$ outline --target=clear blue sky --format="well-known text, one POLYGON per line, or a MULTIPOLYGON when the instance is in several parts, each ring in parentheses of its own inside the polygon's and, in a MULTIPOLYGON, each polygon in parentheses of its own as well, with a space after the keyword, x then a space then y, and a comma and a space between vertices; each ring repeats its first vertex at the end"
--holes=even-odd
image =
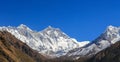
POLYGON ((0 26, 6 26, 10 25, 13 26, 17 26, 21 24, 24 24, 30 27, 31 29, 36 30, 38 31, 43 29, 50 25, 54 27, 59 28, 71 37, 75 38, 80 41, 87 40, 92 40, 99 36, 106 28, 108 25, 119 26, 120 26, 120 0, 1 0, 0 3, 0 26))

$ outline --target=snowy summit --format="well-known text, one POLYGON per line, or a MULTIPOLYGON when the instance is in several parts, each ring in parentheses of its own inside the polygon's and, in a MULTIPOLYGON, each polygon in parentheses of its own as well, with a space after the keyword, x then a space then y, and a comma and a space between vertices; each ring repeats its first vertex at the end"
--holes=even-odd
POLYGON ((69 51, 73 49, 82 47, 89 43, 90 42, 78 42, 76 39, 72 38, 71 38, 63 32, 58 28, 54 28, 50 26, 49 26, 43 30, 38 32, 36 32, 30 29, 30 28, 23 24, 19 25, 21 26, 15 27, 0 27, 1 28, 0 30, 5 30, 9 32, 14 35, 14 36, 22 41, 28 45, 33 49, 39 51, 39 53, 41 53, 45 55, 47 54, 48 55, 54 57, 58 57, 64 55, 69 51))

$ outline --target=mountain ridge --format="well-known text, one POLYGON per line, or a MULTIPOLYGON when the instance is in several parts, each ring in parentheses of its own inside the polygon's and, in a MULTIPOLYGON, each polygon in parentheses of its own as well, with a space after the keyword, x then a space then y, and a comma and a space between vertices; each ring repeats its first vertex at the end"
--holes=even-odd
POLYGON ((28 45, 33 49, 39 51, 39 53, 45 54, 46 56, 46 54, 51 56, 52 54, 52 57, 58 57, 62 55, 64 55, 69 51, 75 48, 81 47, 89 43, 90 42, 86 42, 88 41, 81 43, 83 42, 78 42, 76 39, 72 38, 71 38, 63 32, 58 28, 54 28, 50 26, 49 26, 45 29, 41 31, 37 32, 30 29, 30 28, 23 24, 19 25, 21 26, 15 27, 10 26, 8 27, 0 27, 0 30, 7 31, 14 35, 15 35, 15 37, 19 39, 28 45))
POLYGON ((87 56, 91 56, 94 55, 104 49, 106 49, 106 48, 120 40, 120 28, 119 27, 115 27, 110 25, 111 26, 108 26, 106 30, 99 36, 97 37, 99 38, 97 38, 93 41, 87 45, 85 47, 76 49, 71 51, 67 53, 67 57, 71 57, 77 59, 81 57, 83 57, 87 55, 87 56))
POLYGON ((16 27, 10 27, 12 26, 6 27, 0 27, 0 30, 3 31, 7 31, 14 35, 14 36, 22 41, 31 47, 32 49, 37 50, 37 51, 45 56, 47 56, 51 58, 61 57, 65 56, 64 57, 75 59, 80 59, 78 58, 86 56, 90 56, 94 55, 102 50, 106 49, 106 48, 120 40, 120 29, 119 27, 115 27, 111 25, 107 27, 107 29, 97 38, 90 43, 89 41, 86 41, 82 43, 83 42, 78 42, 76 39, 72 38, 71 38, 66 34, 63 32, 58 28, 54 28, 50 26, 49 26, 45 29, 41 31, 37 32, 32 30, 28 27, 25 25, 21 24, 20 26, 16 27))

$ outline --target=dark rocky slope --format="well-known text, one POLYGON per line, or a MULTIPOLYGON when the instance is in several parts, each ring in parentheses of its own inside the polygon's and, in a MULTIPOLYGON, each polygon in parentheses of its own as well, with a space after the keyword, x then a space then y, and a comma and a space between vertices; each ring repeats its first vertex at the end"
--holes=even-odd
POLYGON ((120 41, 117 42, 106 49, 98 53, 87 62, 120 62, 120 41))
POLYGON ((12 35, 9 33, 5 31, 0 31, 0 62, 44 62, 45 58, 44 60, 44 57, 35 51, 33 50, 24 43, 17 39, 12 35))

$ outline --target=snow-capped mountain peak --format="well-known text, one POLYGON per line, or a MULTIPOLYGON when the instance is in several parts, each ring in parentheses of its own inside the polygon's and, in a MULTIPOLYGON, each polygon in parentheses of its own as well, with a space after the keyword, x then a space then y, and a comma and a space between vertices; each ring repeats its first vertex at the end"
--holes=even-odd
POLYGON ((106 32, 114 33, 119 31, 119 27, 116 27, 111 25, 107 27, 106 32))
POLYGON ((58 28, 54 28, 50 26, 48 26, 48 27, 41 31, 39 31, 45 35, 48 35, 53 37, 54 38, 62 37, 66 38, 70 38, 68 35, 63 32, 58 28))
POLYGON ((45 29, 48 30, 49 30, 56 29, 51 26, 49 26, 45 29))
POLYGON ((93 55, 106 48, 110 46, 110 45, 115 43, 120 40, 120 28, 119 27, 115 27, 111 25, 107 27, 105 31, 106 32, 104 32, 96 39, 91 43, 83 48, 80 48, 75 51, 74 50, 71 54, 71 52, 66 55, 71 56, 73 56, 75 58, 76 55, 77 57, 80 56, 78 57, 82 56, 89 55, 87 56, 92 55, 93 55))
POLYGON ((0 27, 0 30, 5 30, 9 32, 15 36, 17 38, 25 43, 33 49, 38 51, 40 53, 49 55, 53 57, 57 57, 65 55, 72 56, 75 58, 76 58, 75 56, 79 57, 88 55, 92 55, 97 53, 102 50, 110 46, 110 45, 115 43, 120 40, 120 27, 115 27, 111 25, 107 27, 107 29, 96 39, 91 43, 88 42, 90 41, 79 42, 75 39, 70 37, 61 30, 58 28, 56 28, 49 26, 43 30, 38 32, 32 30, 28 27, 25 25, 21 24, 20 26, 16 27, 8 26, 10 27, 0 27))
POLYGON ((111 25, 109 26, 108 26, 106 30, 102 36, 103 37, 105 37, 103 38, 112 43, 114 43, 118 40, 120 39, 120 28, 119 27, 115 27, 111 25))
POLYGON ((49 26, 45 29, 41 31, 37 32, 30 29, 30 28, 23 24, 19 25, 21 26, 15 27, 9 27, 11 28, 7 27, 0 27, 0 30, 5 30, 9 32, 15 36, 15 37, 19 39, 25 43, 33 49, 38 51, 39 52, 43 54, 51 55, 56 57, 57 55, 57 57, 67 54, 67 52, 73 49, 81 47, 89 43, 87 42, 88 43, 84 42, 86 43, 82 42, 84 43, 79 43, 76 39, 72 38, 71 38, 59 29, 58 28, 54 28, 50 26, 49 26))
POLYGON ((30 28, 23 24, 20 24, 17 28, 19 29, 28 30, 32 31, 30 28))
POLYGON ((26 25, 22 24, 21 24, 17 27, 20 28, 28 28, 26 25))
POLYGON ((110 24, 107 28, 107 29, 111 29, 116 28, 115 26, 111 25, 110 24))
POLYGON ((47 31, 45 32, 50 31, 55 31, 62 32, 59 28, 55 28, 51 26, 49 26, 43 30, 41 31, 47 31))

